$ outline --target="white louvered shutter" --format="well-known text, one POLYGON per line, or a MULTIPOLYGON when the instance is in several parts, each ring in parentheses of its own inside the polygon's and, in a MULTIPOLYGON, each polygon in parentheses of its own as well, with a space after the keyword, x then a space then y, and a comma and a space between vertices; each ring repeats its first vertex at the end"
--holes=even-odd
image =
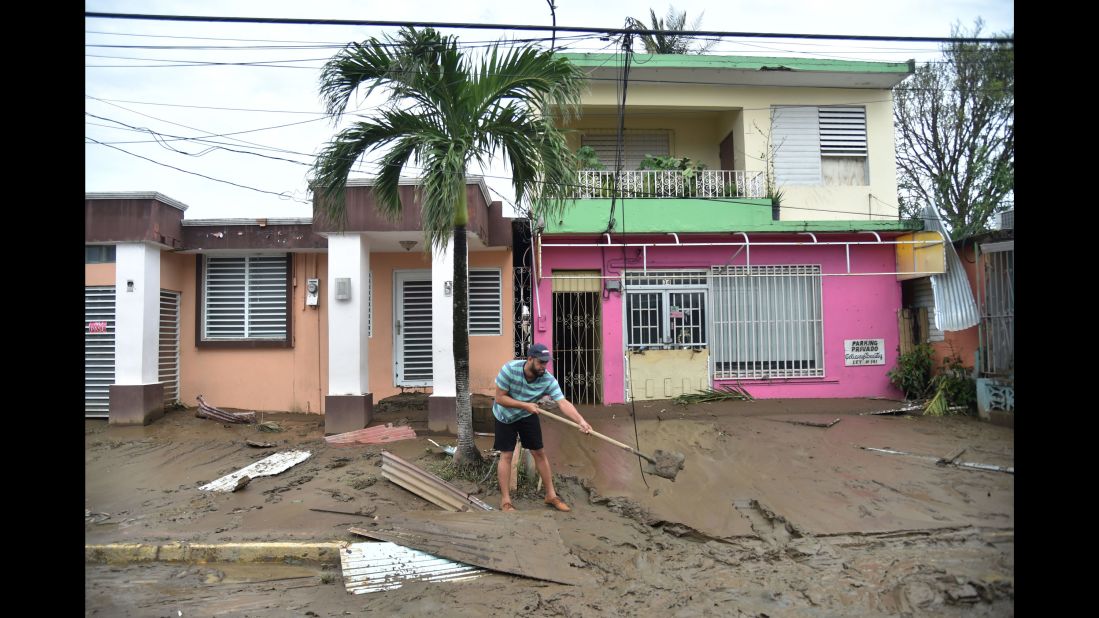
POLYGON ((818 125, 818 108, 814 106, 774 106, 772 110, 772 146, 774 150, 775 181, 779 186, 792 185, 818 185, 822 184, 820 140, 818 125))
POLYGON ((501 335, 502 288, 501 283, 501 271, 497 269, 470 269, 469 274, 469 334, 474 335, 501 335))
POLYGON ((287 282, 287 260, 285 255, 273 256, 221 257, 207 256, 204 283, 204 340, 238 340, 245 339, 286 340, 287 282))
POLYGON ((818 113, 820 137, 820 156, 866 157, 867 153, 867 141, 865 108, 861 107, 820 107, 818 113))

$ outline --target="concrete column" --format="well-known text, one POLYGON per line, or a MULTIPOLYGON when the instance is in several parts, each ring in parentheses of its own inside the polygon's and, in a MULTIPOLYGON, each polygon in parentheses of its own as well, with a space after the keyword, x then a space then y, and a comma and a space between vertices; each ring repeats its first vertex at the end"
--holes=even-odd
POLYGON ((119 243, 116 248, 115 367, 115 384, 110 386, 109 420, 110 424, 148 424, 163 415, 163 386, 159 380, 160 261, 160 248, 142 243, 119 243))
POLYGON ((433 391, 429 399, 429 430, 456 433, 457 425, 455 404, 456 384, 453 343, 453 289, 454 247, 451 241, 444 250, 437 245, 432 250, 432 317, 433 391))
POLYGON ((328 377, 329 391, 325 400, 325 434, 341 433, 367 427, 372 417, 372 394, 369 389, 368 336, 368 292, 370 265, 369 241, 363 233, 329 234, 328 243, 329 260, 326 293, 328 317, 328 377), (342 279, 346 281, 349 298, 337 299, 342 279))

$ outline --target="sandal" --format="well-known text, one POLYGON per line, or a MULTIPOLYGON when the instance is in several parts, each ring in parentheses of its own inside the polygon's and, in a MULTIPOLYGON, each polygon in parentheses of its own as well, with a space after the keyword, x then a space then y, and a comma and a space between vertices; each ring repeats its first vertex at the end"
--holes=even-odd
POLYGON ((507 512, 510 511, 515 511, 518 509, 515 509, 511 502, 503 502, 501 505, 501 511, 507 512))
POLYGON ((555 497, 545 499, 545 504, 552 506, 559 511, 566 512, 571 511, 571 508, 558 496, 553 496, 555 497))

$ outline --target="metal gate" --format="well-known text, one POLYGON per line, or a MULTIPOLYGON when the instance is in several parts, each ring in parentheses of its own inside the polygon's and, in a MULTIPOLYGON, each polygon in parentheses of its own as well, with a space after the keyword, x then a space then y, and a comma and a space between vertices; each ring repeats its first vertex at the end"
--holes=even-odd
POLYGON ((553 375, 558 379, 565 397, 573 403, 596 404, 602 401, 603 386, 602 382, 601 291, 601 280, 597 271, 554 271, 552 285, 553 325, 553 375))
POLYGON ((159 379, 164 389, 164 402, 166 406, 174 404, 180 400, 179 393, 180 370, 179 359, 179 315, 180 293, 162 289, 160 295, 159 354, 159 379))
POLYGON ((398 272, 395 278, 396 288, 395 299, 394 344, 395 386, 431 386, 433 377, 431 271, 398 272))
POLYGON ((109 410, 109 386, 114 383, 115 369, 115 286, 110 286, 85 287, 85 416, 107 418, 109 410))
POLYGON ((532 342, 532 305, 530 297, 531 293, 531 271, 529 267, 514 267, 513 286, 514 310, 514 350, 515 358, 525 358, 528 349, 532 342))
POLYGON ((1014 371, 1014 241, 982 244, 980 250, 984 258, 984 280, 981 310, 980 331, 983 349, 981 356, 982 374, 992 376, 1008 376, 1014 371))

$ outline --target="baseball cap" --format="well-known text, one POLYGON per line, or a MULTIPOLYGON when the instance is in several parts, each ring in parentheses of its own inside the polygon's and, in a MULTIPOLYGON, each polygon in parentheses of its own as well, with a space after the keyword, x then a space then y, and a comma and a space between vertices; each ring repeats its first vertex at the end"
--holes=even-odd
POLYGON ((551 355, 549 350, 544 344, 534 344, 529 348, 527 356, 545 362, 551 361, 551 355))

